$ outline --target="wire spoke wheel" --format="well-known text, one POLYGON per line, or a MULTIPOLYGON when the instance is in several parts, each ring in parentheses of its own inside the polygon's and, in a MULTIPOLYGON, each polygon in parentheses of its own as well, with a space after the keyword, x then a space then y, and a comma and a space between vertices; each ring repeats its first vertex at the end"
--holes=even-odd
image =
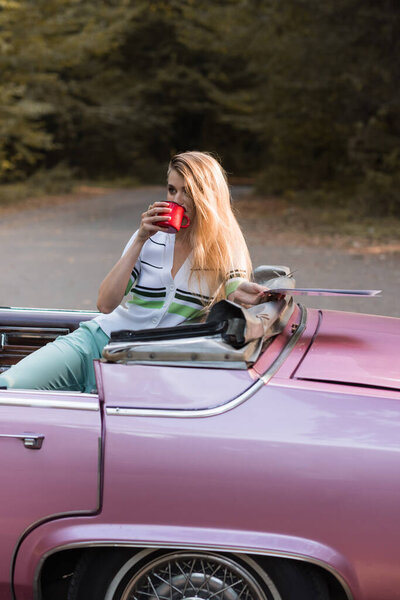
MULTIPOLYGON (((68 590, 68 600, 329 600, 331 596, 326 579, 318 568, 298 561, 264 557, 257 558, 244 554, 223 554, 208 551, 167 550, 143 548, 133 554, 127 549, 100 548, 83 553, 75 568, 68 590)), ((344 594, 337 597, 345 598, 344 594)))
POLYGON ((118 573, 108 591, 106 598, 117 598, 121 600, 282 600, 280 595, 271 580, 268 586, 262 586, 249 570, 242 564, 224 556, 204 553, 190 553, 179 552, 171 554, 162 555, 135 571, 134 575, 127 573, 118 573))

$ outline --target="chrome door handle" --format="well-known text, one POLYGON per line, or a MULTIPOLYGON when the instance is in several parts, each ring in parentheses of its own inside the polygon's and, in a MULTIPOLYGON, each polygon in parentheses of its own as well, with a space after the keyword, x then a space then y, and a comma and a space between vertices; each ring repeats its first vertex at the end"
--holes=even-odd
POLYGON ((41 434, 33 434, 26 433, 22 434, 0 434, 0 438, 9 438, 20 439, 23 443, 25 448, 30 449, 41 449, 45 436, 41 434))

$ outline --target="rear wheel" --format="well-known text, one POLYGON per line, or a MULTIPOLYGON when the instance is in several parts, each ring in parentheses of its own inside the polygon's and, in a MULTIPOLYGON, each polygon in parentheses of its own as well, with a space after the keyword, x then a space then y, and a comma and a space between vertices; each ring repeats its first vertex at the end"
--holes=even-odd
POLYGON ((83 556, 74 574, 69 591, 68 600, 330 600, 323 580, 316 571, 305 569, 290 561, 272 560, 262 567, 254 560, 246 556, 228 555, 206 552, 183 551, 169 552, 146 550, 141 551, 132 556, 123 551, 104 550, 92 551, 83 556))

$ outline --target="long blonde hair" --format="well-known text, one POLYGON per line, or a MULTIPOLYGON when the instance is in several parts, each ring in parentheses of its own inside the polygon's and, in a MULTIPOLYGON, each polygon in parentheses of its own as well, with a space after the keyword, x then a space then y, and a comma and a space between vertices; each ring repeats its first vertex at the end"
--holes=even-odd
POLYGON ((200 286, 202 274, 206 277, 210 293, 216 301, 225 297, 224 284, 228 278, 237 275, 236 271, 240 271, 240 276, 250 280, 252 268, 248 249, 241 230, 232 209, 231 200, 226 174, 220 163, 208 153, 195 151, 191 151, 176 155, 171 159, 168 170, 168 174, 173 170, 180 174, 184 179, 188 194, 194 202, 195 208, 195 216, 190 227, 187 229, 193 253, 192 274, 197 274, 200 286))

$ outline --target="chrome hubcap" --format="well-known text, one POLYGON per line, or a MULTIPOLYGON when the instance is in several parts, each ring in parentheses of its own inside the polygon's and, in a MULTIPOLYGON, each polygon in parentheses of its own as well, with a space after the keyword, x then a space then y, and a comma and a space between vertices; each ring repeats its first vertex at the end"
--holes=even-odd
POLYGON ((138 571, 127 584, 120 600, 266 600, 275 596, 267 596, 257 581, 245 568, 225 557, 216 555, 188 553, 176 553, 162 556, 154 560, 138 571))

